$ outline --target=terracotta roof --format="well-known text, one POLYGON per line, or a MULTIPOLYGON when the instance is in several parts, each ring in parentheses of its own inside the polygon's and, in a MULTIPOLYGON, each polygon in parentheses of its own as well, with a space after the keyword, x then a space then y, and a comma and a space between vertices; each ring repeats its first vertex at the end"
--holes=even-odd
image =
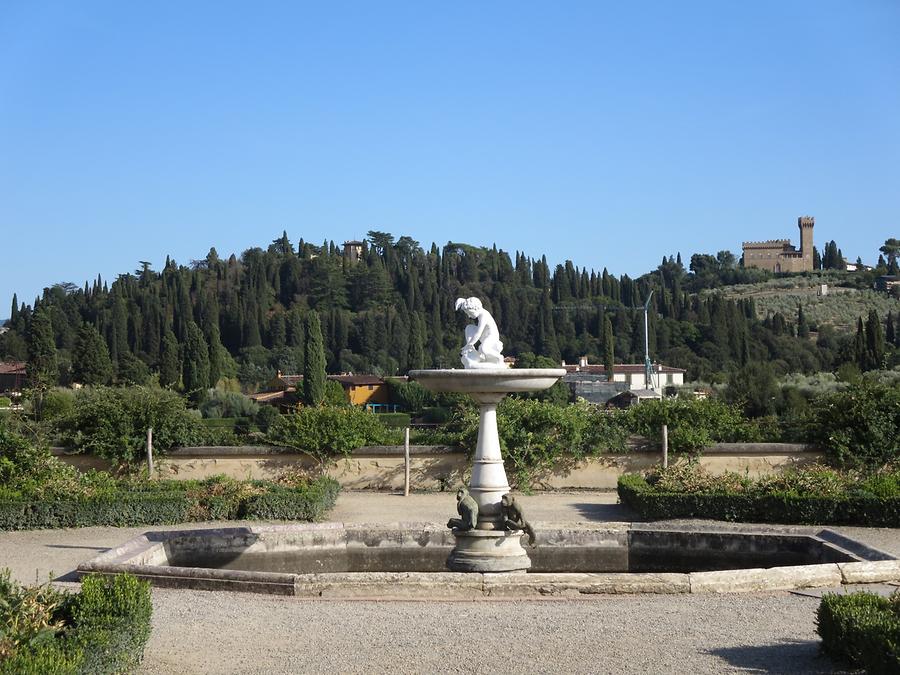
POLYGON ((248 398, 257 402, 262 402, 267 403, 280 400, 286 397, 287 391, 277 391, 275 392, 262 392, 248 395, 248 398))
POLYGON ((288 386, 295 386, 303 380, 303 375, 281 375, 277 378, 288 386))
POLYGON ((26 371, 26 363, 13 361, 14 362, 0 362, 0 374, 18 374, 25 375, 26 371))

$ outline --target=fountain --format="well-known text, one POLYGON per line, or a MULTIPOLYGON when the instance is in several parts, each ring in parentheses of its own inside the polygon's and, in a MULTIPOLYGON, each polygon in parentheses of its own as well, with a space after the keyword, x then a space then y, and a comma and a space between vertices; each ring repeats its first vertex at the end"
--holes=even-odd
POLYGON ((529 557, 520 540, 526 534, 533 545, 536 536, 509 490, 497 430, 497 404, 508 393, 548 389, 565 371, 561 369, 507 369, 496 324, 476 298, 456 302, 476 323, 467 326, 462 369, 412 371, 410 375, 432 391, 469 393, 480 405, 480 425, 470 485, 457 493, 458 518, 449 520, 450 532, 431 523, 370 524, 310 523, 146 532, 79 565, 77 573, 132 574, 163 587, 270 593, 312 598, 418 598, 441 599, 589 597, 607 593, 703 593, 771 591, 900 581, 900 561, 834 531, 716 524, 675 526, 664 523, 603 523, 545 527, 538 535, 541 546, 529 557))
POLYGON ((453 572, 510 572, 525 571, 531 567, 531 561, 521 542, 522 533, 531 530, 511 496, 504 499, 510 490, 502 458, 497 425, 497 405, 506 394, 518 392, 535 392, 549 388, 565 373, 564 369, 510 369, 504 361, 496 322, 478 298, 459 298, 455 306, 476 322, 468 325, 465 331, 466 342, 461 351, 462 369, 414 370, 408 375, 431 391, 466 393, 476 400, 480 409, 479 428, 470 484, 467 491, 462 490, 457 494, 459 517, 447 523, 452 529, 456 543, 447 561, 447 567, 453 572))

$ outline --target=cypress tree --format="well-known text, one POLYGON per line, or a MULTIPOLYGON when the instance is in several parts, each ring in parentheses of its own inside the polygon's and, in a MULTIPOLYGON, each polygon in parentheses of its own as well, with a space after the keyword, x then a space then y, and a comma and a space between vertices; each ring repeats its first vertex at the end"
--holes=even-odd
POLYGON ((18 303, 17 296, 14 292, 12 299, 12 302, 10 316, 10 323, 12 326, 16 326, 18 322, 19 316, 19 308, 18 303))
POLYGON ((169 388, 177 387, 181 379, 181 365, 179 357, 179 347, 177 339, 172 329, 166 331, 162 344, 160 360, 159 379, 161 386, 169 388))
POLYGON ((285 318, 283 312, 278 312, 271 318, 270 329, 270 341, 272 349, 277 349, 285 346, 287 342, 287 334, 285 318))
POLYGON ((560 351, 556 337, 549 291, 542 291, 539 307, 539 318, 537 338, 537 349, 540 354, 550 358, 558 362, 560 358, 560 351))
POLYGON ((809 327, 803 311, 802 302, 798 307, 797 332, 797 338, 809 338, 809 327))
POLYGON ((891 311, 889 311, 886 321, 885 334, 885 342, 889 345, 896 345, 896 334, 893 316, 891 311))
POLYGON ((188 321, 186 325, 186 337, 182 365, 183 378, 185 390, 195 403, 202 401, 205 397, 206 390, 209 386, 210 367, 208 346, 200 329, 194 321, 188 321))
POLYGON ((853 351, 854 359, 861 371, 867 370, 868 362, 866 344, 866 336, 862 317, 859 317, 857 323, 857 329, 854 341, 854 346, 853 351))
POLYGON ((325 358, 320 320, 317 312, 309 311, 306 318, 303 383, 304 401, 306 405, 316 406, 321 405, 325 397, 325 384, 326 380, 325 365, 325 358))
POLYGON ((602 347, 603 345, 603 355, 604 367, 609 382, 613 381, 615 338, 614 338, 612 322, 607 314, 604 319, 602 347))
POLYGON ((107 384, 112 376, 112 365, 106 343, 96 328, 92 324, 84 323, 78 333, 73 354, 73 381, 88 385, 100 385, 107 384))
POLYGON ((411 316, 408 365, 411 370, 422 369, 425 367, 425 357, 424 336, 423 321, 419 312, 413 312, 411 316))
POLYGON ((45 389, 57 383, 59 374, 54 334, 48 308, 43 304, 35 313, 32 319, 28 337, 28 354, 27 373, 32 386, 38 389, 45 389))
POLYGON ((885 349, 885 340, 879 316, 875 310, 870 310, 866 324, 866 350, 869 369, 877 369, 882 367, 884 363, 885 349))
POLYGON ((214 323, 209 325, 207 332, 208 334, 207 338, 209 354, 209 387, 215 387, 222 376, 222 372, 224 356, 223 352, 224 348, 221 342, 219 327, 214 323))

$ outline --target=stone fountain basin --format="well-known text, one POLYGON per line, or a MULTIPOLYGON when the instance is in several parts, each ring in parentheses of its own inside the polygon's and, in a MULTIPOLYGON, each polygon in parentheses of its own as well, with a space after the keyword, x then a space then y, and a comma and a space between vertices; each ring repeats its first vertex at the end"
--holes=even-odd
POLYGON ((428 389, 435 392, 450 392, 476 394, 531 392, 543 390, 550 387, 566 373, 565 369, 456 369, 414 370, 409 372, 409 377, 419 382, 428 389))
POLYGON ((608 593, 696 593, 786 590, 865 583, 895 583, 900 581, 900 560, 829 530, 782 528, 669 527, 645 523, 619 523, 554 526, 543 523, 538 531, 538 547, 529 550, 534 566, 529 573, 455 573, 445 571, 444 563, 453 545, 452 533, 433 524, 353 525, 322 523, 147 532, 78 566, 77 573, 133 574, 161 587, 252 592, 322 598, 435 599, 465 599, 566 597, 608 593))

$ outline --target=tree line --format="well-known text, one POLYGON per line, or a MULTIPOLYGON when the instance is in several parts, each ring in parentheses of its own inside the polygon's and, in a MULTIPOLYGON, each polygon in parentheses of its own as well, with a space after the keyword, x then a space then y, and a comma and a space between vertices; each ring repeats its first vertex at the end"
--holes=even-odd
POLYGON ((213 247, 206 257, 181 266, 169 258, 158 272, 149 262, 109 283, 99 277, 81 287, 66 283, 49 287, 30 305, 13 298, 8 331, 0 337, 0 358, 28 360, 30 378, 46 386, 72 383, 144 383, 154 377, 164 386, 197 392, 226 380, 252 390, 277 373, 302 373, 308 358, 307 341, 321 341, 321 357, 328 372, 365 372, 392 376, 420 367, 456 367, 464 317, 453 308, 456 297, 480 296, 499 324, 507 355, 538 355, 572 363, 585 354, 595 363, 642 362, 644 345, 643 306, 648 300, 649 345, 654 360, 688 370, 688 379, 722 380, 728 371, 754 362, 767 363, 778 372, 808 372, 837 369, 844 362, 858 363, 865 370, 889 363, 897 336, 894 319, 862 318, 865 357, 858 346, 859 338, 808 324, 800 306, 795 316, 774 315, 758 320, 753 300, 733 300, 700 291, 724 285, 764 280, 772 274, 742 267, 731 252, 693 255, 686 269, 680 255, 664 257, 658 268, 637 278, 575 266, 570 260, 551 268, 546 258, 453 242, 425 249, 411 237, 371 231, 354 256, 331 240, 318 245, 300 240, 296 248, 285 232, 265 249, 252 248, 223 260, 213 247), (872 320, 883 328, 881 338, 868 338, 872 320))

